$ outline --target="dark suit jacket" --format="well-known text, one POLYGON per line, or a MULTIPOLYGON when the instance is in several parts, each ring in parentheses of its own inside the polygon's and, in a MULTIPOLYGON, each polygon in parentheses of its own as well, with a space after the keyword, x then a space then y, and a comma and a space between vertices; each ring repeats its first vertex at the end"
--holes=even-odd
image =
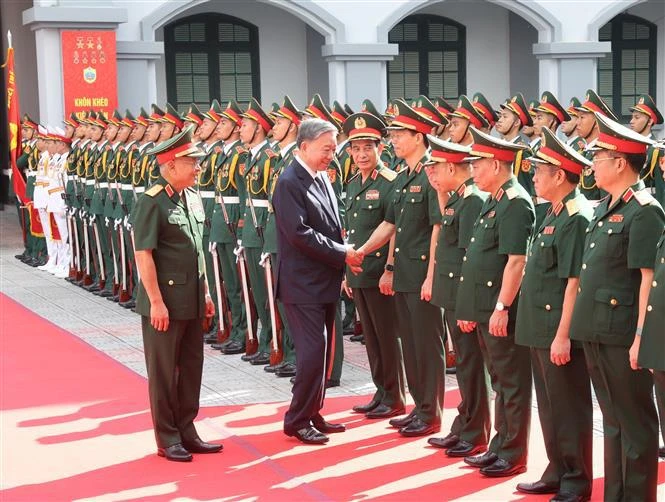
MULTIPOLYGON (((290 166, 284 170, 276 185, 272 201, 275 212, 278 245, 276 283, 276 295, 283 303, 335 303, 339 298, 345 263, 346 249, 343 242, 341 226, 337 210, 328 200, 324 200, 312 177, 298 161, 294 159, 290 166)), ((326 176, 323 176, 331 202, 336 200, 326 176)))

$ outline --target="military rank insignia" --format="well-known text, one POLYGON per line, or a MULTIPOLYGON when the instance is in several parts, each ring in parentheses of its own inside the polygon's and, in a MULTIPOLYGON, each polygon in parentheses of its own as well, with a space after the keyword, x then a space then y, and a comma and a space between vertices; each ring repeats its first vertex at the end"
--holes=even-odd
POLYGON ((495 210, 490 211, 487 215, 487 218, 494 218, 496 214, 495 210))
POLYGON ((378 200, 380 195, 379 191, 377 190, 368 190, 366 193, 365 200, 378 200))
POLYGON ((455 209, 453 208, 446 208, 444 212, 444 215, 449 216, 453 216, 455 213, 455 209))
POLYGON ((421 193, 422 188, 423 187, 419 185, 409 186, 409 193, 421 193))
POLYGON ((554 234, 555 228, 554 226, 546 226, 543 230, 543 234, 546 235, 550 235, 554 234))
POLYGON ((608 221, 610 222, 608 223, 618 223, 623 222, 624 216, 623 214, 614 214, 612 215, 611 215, 608 221))

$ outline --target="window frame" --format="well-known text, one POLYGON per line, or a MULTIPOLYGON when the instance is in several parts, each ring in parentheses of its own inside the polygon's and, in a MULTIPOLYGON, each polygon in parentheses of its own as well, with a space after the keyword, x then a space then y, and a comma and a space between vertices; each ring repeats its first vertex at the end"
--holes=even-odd
MULTIPOLYGON (((166 80, 167 100, 178 109, 177 92, 177 80, 175 56, 177 52, 206 52, 208 59, 208 81, 210 102, 215 99, 221 102, 219 55, 222 52, 249 52, 252 71, 252 96, 260 102, 261 93, 260 84, 259 31, 257 26, 236 17, 218 13, 210 12, 180 18, 170 23, 164 27, 165 66, 166 80), (205 42, 176 42, 175 37, 175 31, 178 26, 197 22, 205 24, 205 42), (218 42, 218 27, 219 23, 228 23, 241 26, 249 30, 249 42, 218 42)), ((243 100, 241 104, 247 104, 243 100)))
MULTIPOLYGON (((429 63, 429 51, 443 52, 452 50, 458 53, 457 76, 458 95, 453 97, 446 97, 446 99, 457 99, 459 95, 466 94, 467 81, 466 54, 467 50, 466 29, 465 25, 444 16, 425 14, 414 14, 406 17, 392 27, 388 35, 388 42, 398 44, 398 52, 418 52, 419 64, 419 95, 425 95, 431 98, 440 97, 431 95, 429 91, 429 78, 430 74, 429 63), (429 23, 454 26, 458 31, 458 42, 434 41, 429 41, 429 23), (418 41, 390 42, 390 33, 395 27, 406 23, 414 23, 418 25, 418 41), (420 34, 425 34, 426 38, 422 39, 420 34)), ((390 95, 390 60, 386 66, 386 86, 388 99, 392 99, 390 95)), ((412 99, 416 97, 405 98, 412 99)))

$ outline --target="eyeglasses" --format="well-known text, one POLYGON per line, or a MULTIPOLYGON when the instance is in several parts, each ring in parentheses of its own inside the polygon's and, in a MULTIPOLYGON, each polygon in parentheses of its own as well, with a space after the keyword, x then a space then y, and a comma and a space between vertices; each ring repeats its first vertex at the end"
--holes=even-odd
POLYGON ((603 161, 610 160, 614 160, 620 157, 612 156, 611 157, 597 158, 593 157, 595 158, 592 160, 593 165, 599 163, 603 161))

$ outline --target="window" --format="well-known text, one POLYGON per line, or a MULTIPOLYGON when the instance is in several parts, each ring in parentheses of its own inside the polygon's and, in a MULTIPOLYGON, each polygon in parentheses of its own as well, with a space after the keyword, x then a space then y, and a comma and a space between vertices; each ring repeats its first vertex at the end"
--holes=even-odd
POLYGON ((260 100, 258 41, 258 28, 241 20, 224 15, 209 13, 177 20, 164 28, 168 100, 181 112, 186 112, 191 103, 195 103, 204 109, 208 108, 214 98, 223 103, 233 98, 245 106, 253 96, 260 100))
POLYGON ((412 99, 422 94, 433 98, 442 96, 447 99, 455 99, 466 92, 465 27, 460 24, 446 18, 432 15, 414 15, 406 18, 389 32, 389 43, 399 43, 399 54, 388 65, 388 97, 412 99))
POLYGON ((599 30, 599 41, 612 41, 612 52, 604 57, 598 60, 598 93, 612 108, 620 119, 624 121, 629 120, 631 113, 629 108, 634 105, 641 94, 656 95, 656 26, 645 20, 625 13, 616 17, 599 30))

